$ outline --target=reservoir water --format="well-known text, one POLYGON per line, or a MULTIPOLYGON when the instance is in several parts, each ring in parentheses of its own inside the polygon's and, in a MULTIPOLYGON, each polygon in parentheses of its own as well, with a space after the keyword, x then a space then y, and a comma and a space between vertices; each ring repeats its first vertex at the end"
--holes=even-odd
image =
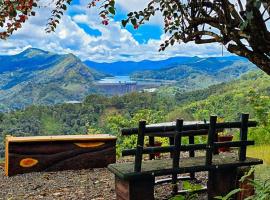
POLYGON ((132 81, 129 76, 116 76, 112 77, 106 77, 98 81, 99 84, 108 84, 123 83, 136 83, 136 81, 132 81))
POLYGON ((106 77, 96 82, 99 84, 122 84, 127 83, 125 84, 136 83, 138 85, 148 85, 157 86, 164 85, 173 84, 177 81, 170 80, 166 80, 148 79, 139 79, 133 80, 129 77, 131 76, 114 76, 110 77, 106 77))
POLYGON ((173 83, 173 81, 160 80, 150 79, 146 79, 134 80, 129 77, 131 76, 114 76, 112 77, 106 77, 96 82, 96 87, 103 93, 111 95, 120 95, 136 91, 145 91, 152 92, 156 90, 156 88, 157 88, 163 85, 168 85, 173 83))

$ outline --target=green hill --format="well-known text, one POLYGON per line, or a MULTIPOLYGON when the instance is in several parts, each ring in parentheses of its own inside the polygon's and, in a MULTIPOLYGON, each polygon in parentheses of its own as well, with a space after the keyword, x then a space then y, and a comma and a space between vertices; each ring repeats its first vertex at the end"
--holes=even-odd
POLYGON ((228 82, 238 78, 242 75, 252 70, 256 69, 254 65, 243 59, 236 59, 233 57, 228 57, 222 58, 210 58, 200 59, 195 62, 193 62, 186 64, 175 64, 163 69, 142 71, 133 73, 131 77, 136 80, 137 79, 147 79, 170 80, 177 80, 177 86, 181 88, 185 91, 188 91, 196 89, 207 88, 208 86, 224 82, 228 82))
POLYGON ((71 54, 65 55, 52 54, 52 53, 36 49, 27 49, 27 50, 17 55, 11 56, 0 56, 0 110, 7 110, 7 108, 22 108, 34 104, 55 104, 75 100, 79 101, 89 94, 97 92, 97 91, 92 82, 106 76, 90 68, 84 64, 75 56, 71 54))
POLYGON ((250 113, 252 118, 257 120, 262 123, 266 123, 269 119, 270 105, 270 77, 258 71, 256 72, 251 72, 243 76, 239 79, 231 82, 212 86, 206 89, 194 91, 186 93, 179 93, 175 95, 179 106, 173 111, 168 114, 168 119, 174 119, 177 117, 185 116, 189 118, 199 120, 208 119, 209 115, 214 114, 222 116, 227 120, 235 120, 239 118, 240 113, 250 113))

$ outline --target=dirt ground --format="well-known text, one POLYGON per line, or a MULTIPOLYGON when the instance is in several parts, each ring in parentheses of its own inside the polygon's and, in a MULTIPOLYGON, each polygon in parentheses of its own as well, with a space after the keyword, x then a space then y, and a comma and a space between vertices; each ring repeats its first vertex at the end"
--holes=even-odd
MULTIPOLYGON (((114 182, 114 175, 105 168, 99 169, 92 169, 73 171, 47 172, 38 172, 19 175, 11 177, 6 177, 4 174, 4 169, 3 165, 0 165, 0 200, 34 200, 38 199, 51 200, 78 200, 82 199, 93 200, 111 200, 115 199, 114 182)), ((155 186, 155 199, 159 200, 170 198, 171 184, 164 184, 162 185, 155 186)), ((199 199, 204 199, 201 195, 199 199)), ((203 173, 200 178, 203 178, 203 173)))

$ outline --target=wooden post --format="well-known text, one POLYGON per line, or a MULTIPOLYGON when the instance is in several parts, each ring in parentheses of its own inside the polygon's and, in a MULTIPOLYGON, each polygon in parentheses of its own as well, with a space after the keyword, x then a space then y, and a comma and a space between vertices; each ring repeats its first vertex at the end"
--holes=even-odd
MULTIPOLYGON (((240 141, 247 141, 248 125, 249 114, 242 114, 241 116, 241 120, 240 137, 240 141)), ((247 149, 246 145, 242 145, 239 149, 239 160, 241 161, 245 161, 246 159, 246 149, 247 149)))
MULTIPOLYGON (((155 145, 155 138, 153 136, 149 136, 149 147, 154 147, 155 145)), ((149 159, 151 160, 155 159, 155 154, 149 154, 149 159)))
POLYGON ((154 200, 154 186, 155 178, 152 176, 147 176, 137 180, 125 180, 121 179, 116 176, 115 177, 115 183, 116 199, 119 200, 143 200, 141 199, 150 200, 154 200))
POLYGON ((137 147, 136 151, 135 160, 134 170, 135 172, 139 172, 141 171, 142 159, 144 143, 144 138, 146 125, 146 121, 140 121, 139 124, 139 128, 137 142, 137 147))
POLYGON ((206 155, 206 165, 210 165, 212 164, 213 148, 214 140, 214 136, 216 132, 216 126, 217 116, 211 116, 210 119, 210 124, 208 134, 207 148, 206 155))
MULTIPOLYGON (((195 142, 195 137, 193 136, 189 136, 189 144, 194 144, 195 142)), ((189 157, 195 157, 195 151, 194 150, 190 150, 189 153, 189 157)), ((190 172, 190 177, 191 179, 195 179, 195 174, 193 171, 191 174, 190 172)))
MULTIPOLYGON (((213 142, 215 142, 213 143, 218 142, 218 132, 216 129, 213 137, 213 142)), ((219 153, 219 151, 217 147, 214 147, 213 152, 214 155, 218 155, 219 153)))
POLYGON ((226 169, 217 169, 209 171, 208 178, 207 186, 208 196, 208 200, 214 200, 216 196, 224 196, 228 194, 231 191, 236 188, 237 178, 237 168, 228 168, 226 169))
MULTIPOLYGON (((176 131, 174 141, 175 148, 173 156, 173 169, 178 169, 179 167, 180 156, 181 138, 181 134, 183 127, 183 119, 177 119, 176 122, 176 131)), ((173 191, 172 192, 173 194, 177 194, 178 190, 177 181, 177 173, 173 173, 172 176, 173 191)))
MULTIPOLYGON (((173 146, 174 144, 174 137, 169 137, 169 142, 170 146, 173 146)), ((170 155, 171 158, 173 158, 173 152, 171 152, 170 155)))

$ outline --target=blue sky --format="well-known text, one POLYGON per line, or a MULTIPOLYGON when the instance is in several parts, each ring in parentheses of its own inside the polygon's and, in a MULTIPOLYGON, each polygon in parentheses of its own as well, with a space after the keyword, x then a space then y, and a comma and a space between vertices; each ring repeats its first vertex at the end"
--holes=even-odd
POLYGON ((158 15, 151 19, 149 23, 142 26, 136 31, 130 25, 126 28, 121 27, 121 21, 129 11, 133 11, 143 9, 150 0, 117 0, 117 14, 113 20, 112 18, 108 26, 102 25, 98 14, 99 10, 95 8, 91 9, 87 8, 87 4, 90 0, 74 0, 68 11, 61 20, 61 24, 57 28, 55 33, 47 34, 44 30, 51 10, 50 5, 51 0, 40 1, 46 6, 36 10, 36 16, 31 18, 22 28, 6 41, 0 41, 0 54, 15 54, 27 48, 32 47, 39 48, 58 53, 72 53, 84 60, 90 60, 100 62, 112 62, 122 60, 129 60, 136 61, 148 59, 151 60, 160 60, 176 56, 199 56, 203 57, 210 56, 221 56, 221 45, 217 44, 195 45, 194 43, 184 44, 178 44, 169 48, 164 52, 158 52, 159 46, 166 37, 162 29, 163 25, 162 17, 158 15))

